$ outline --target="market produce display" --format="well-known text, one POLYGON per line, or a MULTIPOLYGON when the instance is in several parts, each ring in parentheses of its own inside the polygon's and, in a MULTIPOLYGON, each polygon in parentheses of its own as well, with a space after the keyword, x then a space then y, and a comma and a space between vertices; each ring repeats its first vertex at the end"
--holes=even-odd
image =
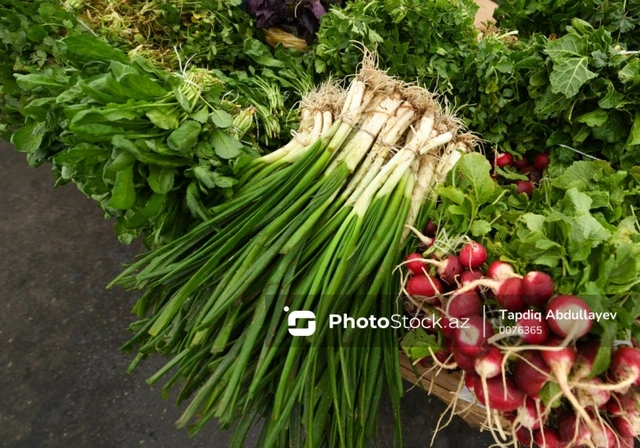
POLYGON ((213 419, 235 430, 232 446, 242 446, 249 428, 262 420, 261 446, 368 446, 375 437, 381 395, 388 393, 396 420, 395 446, 402 446, 399 405, 403 390, 399 359, 446 374, 460 371, 472 405, 484 405, 484 429, 491 431, 498 445, 626 447, 639 435, 640 227, 637 217, 640 191, 640 63, 637 26, 640 10, 634 2, 501 1, 493 23, 474 28, 475 4, 469 0, 272 1, 0 0, 0 137, 11 141, 32 166, 50 165, 57 185, 72 182, 115 221, 115 233, 123 244, 141 238, 150 251, 131 263, 113 283, 143 293, 135 306, 131 340, 122 349, 136 353, 130 371, 153 354, 167 357, 167 364, 147 381, 152 385, 164 379, 163 396, 175 389, 186 408, 177 425, 195 433, 213 419), (409 321, 411 325, 382 328, 340 327, 346 316, 359 320, 409 321), (295 338, 308 322, 292 318, 297 311, 313 312, 315 330, 295 338))

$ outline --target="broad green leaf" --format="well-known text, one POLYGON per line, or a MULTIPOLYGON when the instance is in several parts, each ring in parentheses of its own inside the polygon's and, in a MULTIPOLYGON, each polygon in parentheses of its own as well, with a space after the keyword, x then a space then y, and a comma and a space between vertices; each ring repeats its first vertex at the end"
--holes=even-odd
POLYGON ((19 152, 28 153, 33 153, 39 149, 43 141, 44 133, 37 131, 43 127, 39 122, 33 122, 17 130, 11 138, 11 142, 19 152))
POLYGON ((551 88, 553 93, 562 94, 566 97, 570 98, 576 95, 584 84, 591 79, 595 78, 598 75, 588 69, 588 57, 572 58, 564 60, 556 65, 554 62, 554 67, 550 75, 551 88))
POLYGON ((242 153, 243 144, 229 134, 220 130, 213 130, 210 142, 214 149, 217 156, 223 159, 231 159, 236 157, 242 153))
POLYGON ((190 155, 191 151, 198 141, 199 134, 202 128, 201 124, 192 120, 188 120, 181 124, 179 128, 172 132, 167 141, 168 146, 172 149, 179 152, 183 155, 190 155))
POLYGON ((459 205, 463 204, 465 200, 465 196, 464 192, 459 189, 452 186, 440 186, 437 190, 437 194, 443 198, 451 201, 459 205))
POLYGON ((478 153, 471 153, 462 156, 456 166, 464 177, 465 182, 468 182, 473 188, 473 194, 477 200, 478 204, 484 204, 492 195, 495 188, 495 183, 490 176, 491 166, 488 160, 482 155, 478 153))
POLYGON ((565 205, 565 213, 570 212, 571 215, 575 216, 579 215, 588 214, 592 204, 592 200, 591 197, 584 193, 580 192, 575 188, 571 188, 566 191, 563 201, 565 205))
POLYGON ((205 106, 190 115, 190 118, 202 124, 204 124, 208 121, 209 117, 208 108, 209 107, 205 106))
POLYGON ((607 92, 605 96, 598 101, 598 106, 604 109, 609 109, 614 108, 624 99, 624 95, 618 92, 611 81, 607 79, 604 80, 607 86, 607 92))
POLYGON ((477 220, 472 223, 470 228, 471 234, 475 237, 483 236, 488 234, 492 229, 491 225, 488 221, 484 220, 477 220))
POLYGON ((125 210, 130 209, 134 205, 136 196, 134 180, 134 165, 129 165, 129 166, 117 172, 115 183, 112 190, 112 194, 110 202, 110 206, 116 209, 125 210))
POLYGON ((217 187, 222 188, 230 188, 237 183, 237 180, 231 177, 227 176, 225 176, 219 173, 214 171, 213 174, 213 178, 215 183, 217 187))
POLYGON ((120 82, 125 88, 131 89, 137 92, 142 96, 150 98, 159 99, 169 94, 169 92, 165 89, 156 81, 140 74, 131 73, 123 76, 120 82))
POLYGON ((630 134, 627 143, 629 145, 640 145, 640 112, 636 111, 634 115, 634 119, 630 134))
POLYGON ((560 386, 556 382, 552 381, 547 381, 540 391, 539 397, 543 404, 547 407, 555 408, 560 406, 561 402, 560 398, 562 398, 560 386), (555 401, 551 404, 551 400, 556 397, 555 401))
POLYGON ((611 359, 612 348, 615 340, 618 327, 615 321, 603 321, 598 322, 603 331, 600 337, 600 344, 599 349, 596 355, 590 375, 591 379, 605 372, 609 367, 611 359))
POLYGON ((549 43, 544 51, 549 55, 551 59, 555 62, 561 59, 564 59, 576 57, 580 58, 588 55, 588 42, 587 38, 569 34, 549 43))
POLYGON ((189 101, 185 94, 179 89, 175 89, 173 93, 174 93, 174 96, 184 111, 190 113, 192 109, 192 106, 189 101))
POLYGON ((406 333, 401 343, 401 346, 404 352, 411 361, 414 362, 424 358, 430 357, 432 352, 434 353, 439 350, 440 347, 434 334, 428 334, 422 329, 419 328, 406 333))
POLYGON ((590 127, 601 126, 607 121, 608 117, 608 112, 601 109, 597 109, 597 110, 586 113, 580 116, 576 120, 577 122, 585 124, 590 127))
POLYGON ((99 38, 86 35, 78 35, 65 38, 63 41, 70 55, 80 62, 85 62, 101 61, 109 63, 113 61, 117 61, 125 63, 127 59, 126 55, 120 50, 112 46, 99 38))
POLYGON ((177 129, 179 125, 179 113, 173 109, 169 109, 165 107, 157 107, 159 108, 154 108, 147 111, 146 114, 150 121, 155 125, 162 129, 169 130, 177 129))
POLYGON ((57 89, 64 88, 68 85, 54 77, 49 75, 37 74, 27 74, 29 75, 16 74, 15 76, 17 84, 21 88, 25 90, 33 90, 41 87, 48 88, 52 88, 57 89))
POLYGON ((552 181, 553 186, 560 189, 567 190, 573 187, 581 191, 588 189, 592 182, 592 180, 597 171, 596 166, 591 162, 583 161, 579 161, 574 163, 566 169, 564 173, 552 181))
POLYGON ((169 193, 173 187, 174 181, 174 171, 169 169, 161 168, 157 166, 151 165, 149 168, 149 175, 147 176, 147 180, 152 190, 156 193, 162 195, 169 193))
POLYGON ((546 218, 542 215, 531 213, 527 213, 522 216, 522 218, 526 225, 529 230, 533 232, 539 231, 543 231, 544 223, 546 218))
POLYGON ((210 115, 211 120, 218 128, 225 129, 229 127, 233 124, 233 118, 230 114, 223 110, 218 109, 213 111, 210 115))

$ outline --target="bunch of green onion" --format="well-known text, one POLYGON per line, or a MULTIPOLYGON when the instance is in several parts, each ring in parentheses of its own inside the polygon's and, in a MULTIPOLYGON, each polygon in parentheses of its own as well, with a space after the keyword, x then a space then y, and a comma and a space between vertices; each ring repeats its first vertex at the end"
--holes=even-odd
MULTIPOLYGON (((366 446, 375 435, 380 396, 386 386, 396 414, 402 392, 398 354, 398 335, 392 329, 329 329, 329 314, 388 317, 403 310, 397 294, 401 284, 393 272, 402 255, 403 240, 433 188, 450 169, 461 152, 469 150, 455 120, 444 112, 427 90, 397 82, 366 61, 346 90, 330 84, 309 95, 301 105, 301 126, 291 142, 275 152, 254 160, 245 170, 233 198, 215 207, 210 219, 176 241, 152 251, 127 268, 115 282, 144 292, 134 309, 141 319, 132 325, 135 335, 124 347, 129 350, 137 347, 138 353, 130 369, 155 352, 172 359, 147 382, 152 384, 169 375, 163 394, 181 382, 178 403, 190 400, 178 424, 196 432, 213 416, 225 427, 236 425, 232 446, 242 446, 249 427, 264 418, 260 447, 366 446), (287 310, 307 310, 315 312, 317 330, 311 337, 295 338, 288 333, 287 310)), ((399 422, 396 428, 396 445, 401 445, 399 422)))

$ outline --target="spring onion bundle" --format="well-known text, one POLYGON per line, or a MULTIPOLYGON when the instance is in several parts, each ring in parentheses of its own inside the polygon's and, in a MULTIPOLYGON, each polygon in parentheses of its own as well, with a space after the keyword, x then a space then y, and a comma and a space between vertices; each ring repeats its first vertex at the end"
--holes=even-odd
POLYGON ((131 368, 153 353, 161 353, 172 360, 149 380, 150 385, 172 372, 163 393, 182 381, 178 402, 191 399, 178 424, 197 432, 213 416, 225 427, 237 423, 233 446, 241 446, 249 427, 261 416, 265 418, 260 446, 366 446, 375 431, 380 394, 386 383, 396 410, 401 393, 396 335, 392 329, 332 329, 328 324, 330 314, 346 314, 355 318, 371 316, 388 317, 402 309, 395 304, 399 282, 392 276, 406 233, 435 184, 440 182, 461 152, 470 150, 469 139, 459 133, 457 121, 445 113, 427 90, 402 84, 381 72, 368 59, 345 91, 332 83, 309 95, 301 105, 301 127, 288 145, 247 165, 233 198, 213 208, 211 218, 178 240, 150 252, 125 270, 114 283, 145 291, 134 309, 141 319, 132 325, 135 335, 123 348, 139 350, 131 368), (291 338, 286 323, 288 310, 314 311, 318 329, 308 338, 291 338))

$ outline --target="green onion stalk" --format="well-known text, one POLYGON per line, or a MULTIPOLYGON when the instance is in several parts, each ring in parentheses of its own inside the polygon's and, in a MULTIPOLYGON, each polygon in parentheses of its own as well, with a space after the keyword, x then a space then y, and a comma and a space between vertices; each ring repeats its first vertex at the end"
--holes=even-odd
MULTIPOLYGON (((151 385, 165 377, 164 396, 179 383, 178 403, 190 401, 177 424, 197 433, 212 417, 225 428, 235 425, 232 446, 242 446, 252 424, 264 419, 259 445, 267 447, 366 447, 375 434, 380 397, 386 386, 397 417, 402 390, 398 357, 398 335, 392 330, 328 328, 330 314, 347 314, 355 319, 373 314, 388 318, 399 310, 397 296, 399 282, 394 273, 405 237, 405 226, 413 223, 448 165, 455 161, 450 144, 458 135, 458 124, 445 114, 427 91, 401 84, 366 62, 345 91, 331 84, 302 106, 300 132, 284 147, 245 166, 241 181, 233 197, 212 209, 212 218, 180 238, 147 254, 127 268, 114 282, 144 292, 134 309, 141 319, 130 327, 136 333, 123 348, 138 351, 129 369, 156 352, 170 358, 169 363, 148 380, 151 385), (316 333, 306 338, 291 337, 287 324, 288 312, 297 310, 314 311, 317 323, 316 333)), ((396 443, 401 444, 399 422, 396 427, 396 443)))

